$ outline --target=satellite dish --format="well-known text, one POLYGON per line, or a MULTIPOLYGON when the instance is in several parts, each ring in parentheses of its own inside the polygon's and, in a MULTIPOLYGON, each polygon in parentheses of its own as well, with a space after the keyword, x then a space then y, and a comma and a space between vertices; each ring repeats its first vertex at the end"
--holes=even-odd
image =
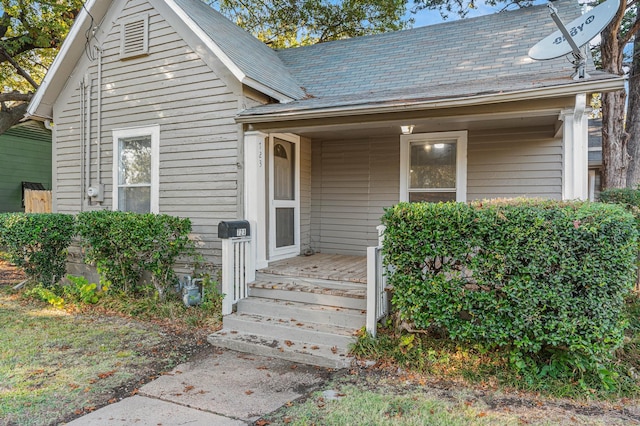
POLYGON ((552 17, 560 29, 541 40, 529 50, 528 56, 536 60, 543 60, 554 59, 576 51, 575 46, 571 45, 572 40, 577 47, 582 47, 599 34, 608 24, 616 14, 619 8, 620 0, 608 0, 592 9, 562 28, 562 24, 555 14, 555 8, 549 3, 551 11, 552 17), (565 37, 568 33, 569 37, 565 37))

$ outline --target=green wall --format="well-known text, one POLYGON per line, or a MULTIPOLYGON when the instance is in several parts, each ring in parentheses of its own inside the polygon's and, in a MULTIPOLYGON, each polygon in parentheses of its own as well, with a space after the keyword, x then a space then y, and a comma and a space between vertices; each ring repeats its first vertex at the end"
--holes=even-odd
POLYGON ((30 121, 15 126, 0 136, 0 212, 15 212, 24 211, 22 204, 22 181, 42 183, 46 189, 51 189, 52 172, 51 141, 51 132, 45 128, 41 122, 30 121))

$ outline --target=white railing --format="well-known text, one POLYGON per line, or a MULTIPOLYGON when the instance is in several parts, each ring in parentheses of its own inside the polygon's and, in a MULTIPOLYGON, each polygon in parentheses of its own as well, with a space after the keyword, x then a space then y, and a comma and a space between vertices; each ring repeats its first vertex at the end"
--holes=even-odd
POLYGON ((383 263, 382 253, 384 225, 377 226, 379 237, 378 246, 367 248, 367 302, 366 329, 368 333, 375 337, 377 330, 377 322, 388 315, 389 306, 388 295, 386 289, 387 275, 383 263))
POLYGON ((252 251, 251 237, 222 239, 222 283, 221 287, 224 298, 222 304, 222 314, 227 315, 231 314, 233 310, 233 305, 241 299, 248 297, 248 284, 255 280, 255 263, 252 251))

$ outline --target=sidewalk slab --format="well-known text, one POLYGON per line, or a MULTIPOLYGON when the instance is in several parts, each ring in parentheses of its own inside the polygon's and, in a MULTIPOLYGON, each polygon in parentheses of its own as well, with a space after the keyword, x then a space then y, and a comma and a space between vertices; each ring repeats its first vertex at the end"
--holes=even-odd
POLYGON ((140 388, 139 394, 208 412, 223 415, 229 418, 252 422, 311 391, 324 384, 333 370, 262 356, 246 354, 213 348, 179 367, 140 388))
POLYGON ((68 423, 69 426, 121 426, 125 425, 148 426, 177 426, 181 425, 200 426, 218 425, 223 426, 245 426, 246 422, 236 420, 168 402, 136 395, 132 397, 126 398, 117 403, 109 405, 68 423))

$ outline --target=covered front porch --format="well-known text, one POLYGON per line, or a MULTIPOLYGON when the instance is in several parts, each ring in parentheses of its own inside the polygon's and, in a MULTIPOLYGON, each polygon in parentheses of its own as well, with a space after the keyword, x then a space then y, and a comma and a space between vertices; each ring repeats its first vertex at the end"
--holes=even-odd
POLYGON ((259 117, 247 118, 244 142, 244 218, 253 223, 256 264, 257 269, 265 268, 272 262, 305 253, 342 254, 364 256, 368 247, 376 245, 378 236, 376 228, 385 209, 401 201, 468 201, 493 198, 532 197, 556 199, 588 198, 587 94, 544 100, 532 100, 479 106, 358 116, 272 121, 259 117))
POLYGON ((301 120, 251 121, 244 137, 244 217, 250 224, 250 238, 223 241, 223 290, 225 297, 225 333, 235 332, 232 339, 218 337, 213 340, 234 340, 228 348, 255 351, 245 345, 274 346, 268 352, 274 356, 292 351, 314 364, 322 351, 333 366, 346 360, 349 345, 363 326, 375 335, 376 323, 386 313, 387 303, 381 255, 382 243, 380 221, 385 209, 401 201, 468 201, 491 198, 534 197, 557 199, 588 198, 586 94, 543 100, 534 100, 478 106, 348 117, 340 116, 301 120), (401 129, 410 125, 411 131, 401 129))

